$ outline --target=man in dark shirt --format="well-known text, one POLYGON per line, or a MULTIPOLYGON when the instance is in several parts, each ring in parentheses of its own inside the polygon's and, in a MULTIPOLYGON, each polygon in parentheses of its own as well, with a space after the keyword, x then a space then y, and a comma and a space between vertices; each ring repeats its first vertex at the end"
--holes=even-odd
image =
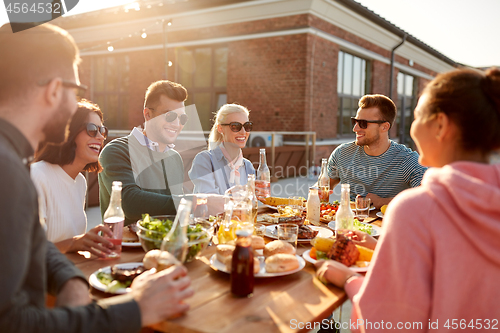
POLYGON ((85 88, 79 84, 77 66, 79 61, 78 50, 72 38, 63 30, 49 24, 45 24, 14 34, 8 24, 0 28, 0 182, 0 254, 0 332, 137 332, 141 327, 159 322, 175 314, 186 311, 189 307, 181 301, 193 293, 184 267, 172 268, 155 274, 150 272, 144 274, 134 281, 131 293, 91 303, 88 294, 88 285, 83 275, 47 239, 39 221, 37 193, 29 175, 29 166, 35 149, 40 141, 60 142, 64 140, 65 126, 71 116, 76 110, 77 92, 85 88), (45 297, 46 291, 57 296, 57 308, 45 309, 45 297))
POLYGON ((99 159, 103 169, 98 175, 99 185, 99 198, 102 217, 108 207, 114 181, 121 181, 123 185, 122 196, 122 205, 125 215, 125 225, 129 225, 141 219, 142 214, 159 215, 176 215, 176 208, 173 197, 183 195, 184 166, 181 156, 174 148, 174 143, 187 121, 184 102, 187 98, 187 90, 180 84, 165 80, 153 82, 146 91, 143 114, 145 122, 144 129, 135 127, 129 135, 109 142, 102 150, 99 159))

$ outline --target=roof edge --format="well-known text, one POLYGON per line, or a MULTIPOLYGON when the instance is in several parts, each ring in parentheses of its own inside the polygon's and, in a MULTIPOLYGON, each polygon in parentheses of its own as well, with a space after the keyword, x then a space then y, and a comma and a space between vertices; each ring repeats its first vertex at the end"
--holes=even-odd
POLYGON ((374 23, 402 38, 406 35, 406 41, 411 43, 415 45, 428 53, 445 62, 455 67, 459 67, 463 66, 418 39, 395 25, 361 4, 353 0, 332 0, 352 10, 358 14, 368 19, 374 23))

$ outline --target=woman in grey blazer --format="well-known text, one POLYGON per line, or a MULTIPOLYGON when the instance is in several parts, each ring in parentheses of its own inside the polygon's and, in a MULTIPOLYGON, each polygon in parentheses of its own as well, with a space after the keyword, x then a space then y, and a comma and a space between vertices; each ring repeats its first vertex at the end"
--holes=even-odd
POLYGON ((193 193, 210 193, 223 195, 226 190, 235 185, 246 185, 249 174, 255 174, 255 169, 249 160, 243 158, 241 149, 245 147, 247 141, 253 124, 249 120, 249 110, 243 106, 235 104, 225 104, 219 109, 214 118, 214 123, 209 138, 209 149, 201 152, 197 154, 193 161, 192 166, 188 174, 194 185, 193 193))

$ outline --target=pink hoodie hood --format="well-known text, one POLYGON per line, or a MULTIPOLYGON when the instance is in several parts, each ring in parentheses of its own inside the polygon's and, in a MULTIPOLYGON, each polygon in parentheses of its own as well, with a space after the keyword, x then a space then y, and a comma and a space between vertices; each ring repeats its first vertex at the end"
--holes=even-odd
POLYGON ((500 164, 490 165, 468 162, 456 162, 441 168, 430 168, 424 176, 422 184, 444 212, 456 223, 457 228, 481 254, 490 261, 500 265, 500 210, 500 164))

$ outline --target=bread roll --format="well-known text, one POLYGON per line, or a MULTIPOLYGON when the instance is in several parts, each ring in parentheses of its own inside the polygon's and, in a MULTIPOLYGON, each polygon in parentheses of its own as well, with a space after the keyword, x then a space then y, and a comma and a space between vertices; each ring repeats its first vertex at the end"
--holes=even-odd
POLYGON ((143 259, 143 264, 146 269, 150 269, 154 268, 159 271, 180 263, 173 255, 168 252, 163 251, 155 249, 147 252, 143 259))
POLYGON ((139 242, 139 240, 137 234, 128 227, 130 226, 125 226, 123 229, 122 237, 122 241, 125 242, 139 242))
POLYGON ((254 235, 252 235, 252 241, 251 245, 254 251, 257 250, 264 249, 265 245, 265 243, 263 237, 254 235))
POLYGON ((271 273, 278 273, 292 271, 299 268, 299 263, 295 255, 289 254, 280 253, 271 256, 267 258, 265 262, 265 266, 266 272, 271 273))
POLYGON ((218 245, 216 249, 216 256, 218 261, 222 263, 224 263, 226 258, 229 256, 232 256, 233 250, 234 252, 235 247, 234 245, 220 244, 222 245, 218 245))
POLYGON ((265 245, 263 253, 266 258, 273 255, 281 253, 294 255, 295 253, 295 249, 290 243, 280 240, 275 240, 265 245))
MULTIPOLYGON (((229 273, 231 272, 232 260, 232 255, 227 257, 226 256, 224 263, 226 267, 226 269, 229 273)), ((258 258, 254 257, 254 274, 255 274, 259 273, 260 269, 260 262, 258 258)))

